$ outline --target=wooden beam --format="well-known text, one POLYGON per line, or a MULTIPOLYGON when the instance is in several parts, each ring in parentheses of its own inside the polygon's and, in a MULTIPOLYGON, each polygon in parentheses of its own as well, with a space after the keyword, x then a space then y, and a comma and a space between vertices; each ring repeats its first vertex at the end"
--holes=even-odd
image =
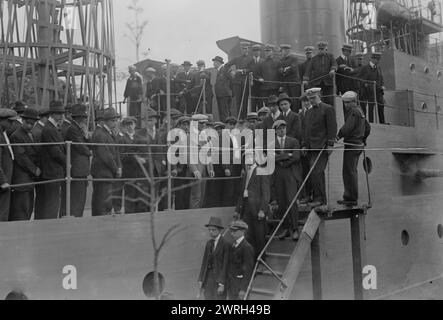
POLYGON ((363 287, 363 269, 366 265, 366 254, 365 223, 365 217, 364 213, 359 215, 355 215, 350 218, 351 227, 352 249, 353 271, 354 288, 354 292, 355 300, 365 300, 365 293, 363 287))
POLYGON ((311 255, 312 273, 313 295, 313 300, 323 300, 322 285, 322 257, 324 257, 325 235, 325 222, 322 220, 319 226, 319 229, 311 244, 311 255))

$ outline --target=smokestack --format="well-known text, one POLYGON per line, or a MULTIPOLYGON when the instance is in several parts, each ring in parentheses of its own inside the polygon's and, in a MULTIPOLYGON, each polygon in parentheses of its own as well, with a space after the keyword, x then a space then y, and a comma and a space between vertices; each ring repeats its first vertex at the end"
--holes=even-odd
POLYGON ((308 45, 314 45, 321 40, 326 40, 329 44, 329 51, 335 55, 341 54, 341 47, 345 39, 345 21, 344 16, 345 7, 344 0, 260 0, 262 42, 277 45, 284 43, 288 43, 292 45, 294 50, 298 52, 303 52, 303 48, 308 45))

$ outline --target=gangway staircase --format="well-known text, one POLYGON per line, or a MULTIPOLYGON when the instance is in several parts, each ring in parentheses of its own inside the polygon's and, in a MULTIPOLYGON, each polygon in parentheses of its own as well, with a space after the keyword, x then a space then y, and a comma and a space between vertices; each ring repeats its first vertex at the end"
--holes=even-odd
POLYGON ((321 242, 326 222, 334 220, 350 220, 351 229, 353 268, 354 294, 356 300, 364 300, 363 279, 363 269, 365 265, 365 218, 371 206, 363 206, 349 207, 343 206, 333 207, 324 206, 316 208, 299 207, 300 214, 308 215, 307 220, 302 219, 303 230, 298 241, 286 240, 282 241, 274 237, 276 232, 271 236, 265 250, 259 258, 246 295, 247 300, 289 300, 294 290, 299 275, 304 265, 306 258, 311 250, 313 296, 314 300, 322 300, 321 247, 321 242), (261 267, 267 270, 259 272, 261 267))

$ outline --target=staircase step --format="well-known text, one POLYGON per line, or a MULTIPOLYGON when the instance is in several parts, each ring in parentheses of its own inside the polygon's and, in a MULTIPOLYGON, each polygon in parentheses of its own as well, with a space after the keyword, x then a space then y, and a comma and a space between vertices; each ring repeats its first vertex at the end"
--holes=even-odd
POLYGON ((272 258, 281 258, 290 259, 291 257, 291 255, 289 254, 275 253, 271 252, 267 252, 266 255, 267 257, 272 258))
MULTIPOLYGON (((259 273, 256 274, 269 277, 274 277, 274 274, 272 273, 268 270, 264 270, 263 272, 259 273)), ((278 272, 274 270, 274 272, 277 276, 281 278, 283 276, 283 272, 278 272)))
POLYGON ((272 297, 275 295, 275 292, 266 289, 258 288, 252 288, 251 290, 251 294, 261 295, 265 296, 272 297))

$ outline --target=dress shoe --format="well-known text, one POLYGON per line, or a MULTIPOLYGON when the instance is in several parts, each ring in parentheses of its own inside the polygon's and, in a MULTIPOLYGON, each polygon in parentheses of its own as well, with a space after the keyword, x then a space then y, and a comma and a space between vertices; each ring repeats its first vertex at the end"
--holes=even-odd
POLYGON ((285 229, 287 230, 283 230, 283 231, 278 237, 279 240, 285 240, 288 236, 289 238, 290 234, 289 230, 285 229))
POLYGON ((292 240, 294 241, 298 241, 300 237, 300 235, 299 231, 294 231, 292 235, 292 240))

